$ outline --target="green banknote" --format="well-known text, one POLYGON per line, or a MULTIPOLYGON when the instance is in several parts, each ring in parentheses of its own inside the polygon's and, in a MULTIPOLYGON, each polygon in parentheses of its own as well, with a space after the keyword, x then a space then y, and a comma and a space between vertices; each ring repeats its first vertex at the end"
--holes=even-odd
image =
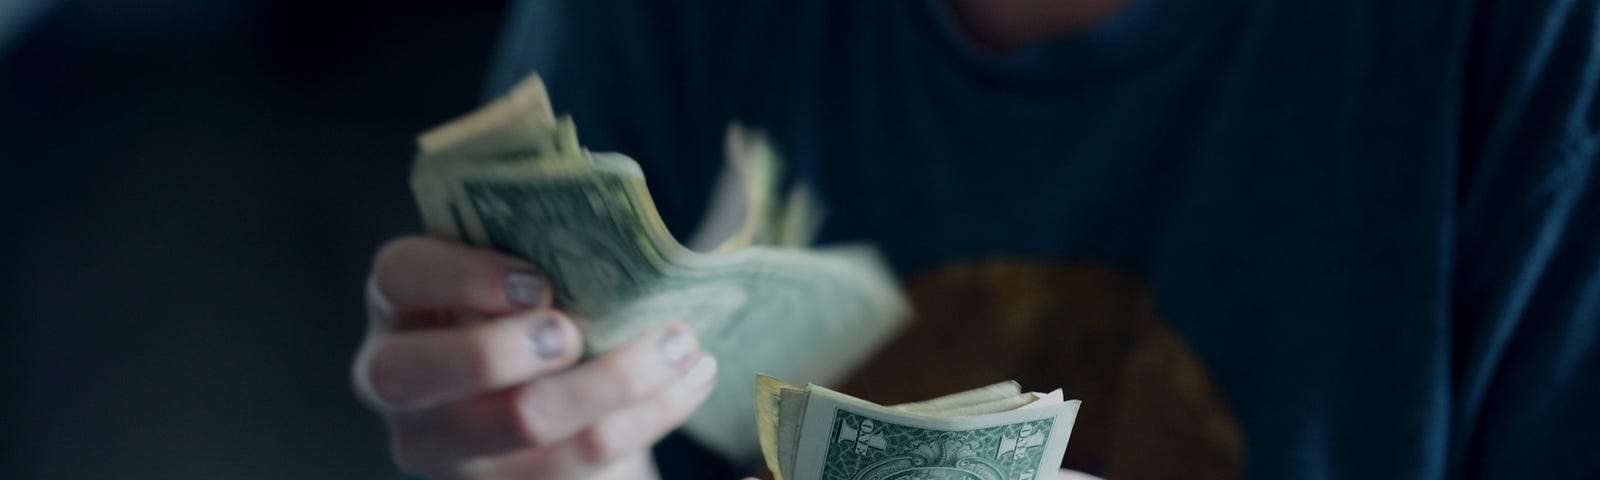
POLYGON ((658 216, 637 163, 622 154, 589 152, 580 147, 571 119, 553 116, 538 77, 530 77, 507 97, 423 135, 411 185, 430 233, 504 252, 532 261, 554 280, 557 304, 577 320, 589 355, 604 353, 668 321, 681 320, 696 330, 704 347, 719 359, 719 381, 706 405, 685 425, 689 432, 730 459, 750 459, 757 453, 755 414, 749 401, 757 370, 817 382, 832 381, 861 361, 904 322, 909 313, 891 275, 869 247, 850 246, 822 249, 781 247, 752 244, 757 237, 797 237, 793 234, 761 234, 762 226, 798 222, 765 217, 770 212, 785 212, 772 197, 772 160, 758 157, 739 166, 746 171, 734 185, 744 185, 737 222, 722 242, 704 254, 684 247, 668 232, 658 216))
POLYGON ((769 468, 779 480, 833 480, 896 479, 939 480, 1006 480, 1055 478, 1081 402, 1064 400, 1058 390, 1049 394, 1022 393, 1016 383, 1008 382, 923 402, 897 406, 882 406, 813 385, 800 389, 768 377, 758 378, 756 400, 763 449, 769 468))

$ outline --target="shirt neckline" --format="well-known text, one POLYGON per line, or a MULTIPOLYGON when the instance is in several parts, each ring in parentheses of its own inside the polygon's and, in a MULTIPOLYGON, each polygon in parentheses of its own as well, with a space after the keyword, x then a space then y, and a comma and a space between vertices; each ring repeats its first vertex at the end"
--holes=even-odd
POLYGON ((920 13, 944 50, 982 75, 1004 82, 1047 83, 1087 81, 1137 70, 1211 34, 1243 4, 1245 0, 1138 0, 1096 25, 1008 53, 997 54, 986 51, 972 40, 944 0, 922 0, 920 13))

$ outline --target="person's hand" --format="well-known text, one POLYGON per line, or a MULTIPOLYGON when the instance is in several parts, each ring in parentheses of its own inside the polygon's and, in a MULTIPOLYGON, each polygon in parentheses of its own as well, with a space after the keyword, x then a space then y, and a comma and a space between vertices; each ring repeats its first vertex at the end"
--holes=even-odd
POLYGON ((579 331, 567 316, 551 307, 551 287, 532 265, 492 252, 428 238, 410 237, 391 241, 377 252, 367 286, 368 333, 353 366, 353 382, 358 395, 388 422, 394 459, 406 470, 435 479, 517 479, 656 478, 648 447, 689 417, 711 392, 717 365, 686 326, 676 322, 604 355, 576 364, 582 349, 579 331))

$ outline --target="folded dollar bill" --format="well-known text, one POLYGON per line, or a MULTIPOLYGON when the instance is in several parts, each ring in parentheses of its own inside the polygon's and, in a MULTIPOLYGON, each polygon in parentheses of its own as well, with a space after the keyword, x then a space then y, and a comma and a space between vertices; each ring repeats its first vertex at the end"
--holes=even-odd
POLYGON ((1065 399, 1059 389, 1049 393, 1023 392, 1017 382, 1006 382, 924 401, 886 407, 814 385, 798 388, 764 374, 756 378, 755 406, 760 443, 766 464, 777 480, 936 479, 1024 480, 1054 478, 1059 468, 1081 402, 1065 399))
POLYGON ((602 354, 663 323, 679 319, 698 331, 703 346, 719 359, 719 383, 704 407, 686 425, 690 433, 731 460, 753 459, 757 453, 750 399, 755 371, 768 371, 808 381, 830 382, 860 362, 908 318, 909 312, 890 273, 871 248, 860 246, 817 249, 756 244, 758 238, 795 242, 810 238, 815 214, 798 202, 781 209, 773 198, 776 161, 757 135, 740 134, 729 142, 739 173, 730 184, 744 189, 728 230, 704 254, 684 247, 667 230, 654 207, 639 165, 620 153, 591 153, 580 146, 571 118, 554 116, 542 82, 535 74, 522 82, 509 94, 472 113, 422 134, 411 185, 427 228, 434 235, 491 248, 529 260, 554 279, 557 306, 570 314, 582 330, 587 354, 602 354))

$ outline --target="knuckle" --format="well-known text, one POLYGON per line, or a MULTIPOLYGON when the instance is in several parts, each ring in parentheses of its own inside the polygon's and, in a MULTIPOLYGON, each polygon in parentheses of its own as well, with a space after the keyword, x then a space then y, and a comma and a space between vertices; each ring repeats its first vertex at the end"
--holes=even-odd
POLYGON ((548 427, 552 413, 541 403, 528 401, 533 391, 531 388, 526 388, 517 394, 502 396, 499 407, 505 411, 504 417, 509 419, 510 441, 513 445, 537 447, 547 444, 552 440, 548 427))
POLYGON ((420 249, 427 248, 428 240, 422 237, 412 236, 405 236, 389 240, 379 247, 373 257, 370 274, 371 281, 378 292, 388 292, 397 280, 401 280, 395 277, 403 272, 403 268, 420 249))
POLYGON ((407 383, 401 373, 400 358, 402 354, 389 343, 380 343, 372 348, 364 357, 364 365, 358 368, 364 377, 373 401, 381 407, 390 408, 407 408, 413 402, 407 383))
POLYGON ((428 244, 429 240, 419 236, 403 236, 388 240, 376 250, 372 263, 374 272, 385 270, 406 261, 408 257, 428 244))
POLYGON ((614 462, 631 453, 627 439, 618 429, 606 428, 605 422, 585 428, 573 441, 573 445, 582 461, 594 465, 602 465, 614 462))

